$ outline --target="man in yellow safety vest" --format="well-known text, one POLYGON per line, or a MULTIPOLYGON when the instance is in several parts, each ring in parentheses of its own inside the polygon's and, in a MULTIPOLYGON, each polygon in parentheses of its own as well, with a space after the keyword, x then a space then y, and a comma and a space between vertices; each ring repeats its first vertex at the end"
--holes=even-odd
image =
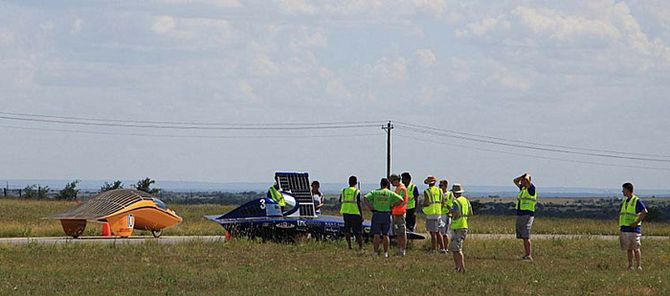
POLYGON ((444 196, 442 205, 441 218, 444 224, 439 229, 439 231, 442 236, 444 247, 448 246, 449 242, 449 229, 451 222, 450 211, 453 206, 453 193, 450 191, 448 186, 449 184, 448 180, 444 179, 439 181, 439 186, 444 196))
POLYGON ((626 183, 622 185, 623 189, 622 191, 625 198, 621 203, 619 211, 620 243, 621 249, 627 251, 628 265, 628 270, 633 270, 633 257, 635 258, 637 270, 641 270, 641 254, 640 250, 641 226, 642 222, 647 215, 648 211, 644 203, 634 193, 634 188, 632 183, 626 183))
POLYGON ((523 240, 525 254, 522 258, 522 260, 532 261, 531 229, 534 221, 534 217, 537 200, 537 194, 535 186, 531 181, 531 177, 527 172, 513 180, 515 185, 519 188, 520 192, 519 192, 516 204, 516 237, 523 240))
POLYGON ((362 224, 363 220, 361 202, 361 192, 357 187, 358 181, 356 176, 350 176, 348 182, 349 187, 343 189, 340 196, 340 213, 343 215, 345 236, 349 249, 352 249, 351 240, 351 233, 355 236, 360 252, 363 246, 362 233, 362 224))
POLYGON ((444 197, 441 190, 436 186, 437 178, 433 176, 428 176, 423 183, 429 186, 424 192, 423 212, 426 216, 426 228, 431 237, 432 252, 436 252, 439 244, 440 251, 445 252, 444 242, 440 233, 439 230, 443 223, 441 218, 443 199, 444 197))
POLYGON ((408 198, 406 212, 406 223, 407 231, 411 232, 415 232, 416 220, 416 202, 420 193, 415 183, 411 182, 412 178, 409 172, 403 172, 401 175, 401 181, 407 189, 408 198))
POLYGON ((462 251, 463 243, 467 235, 469 227, 468 220, 472 213, 472 208, 468 199, 461 194, 464 192, 462 185, 458 184, 454 184, 451 191, 453 192, 454 196, 453 206, 451 212, 453 219, 450 229, 451 240, 449 246, 449 251, 452 252, 455 265, 456 272, 465 272, 464 256, 462 251))

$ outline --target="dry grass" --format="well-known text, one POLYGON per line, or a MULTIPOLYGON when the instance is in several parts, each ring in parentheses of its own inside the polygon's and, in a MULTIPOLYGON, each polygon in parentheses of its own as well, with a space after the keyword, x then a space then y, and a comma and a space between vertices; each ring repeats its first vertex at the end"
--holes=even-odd
POLYGON ((530 263, 518 260, 520 246, 518 241, 506 240, 467 240, 465 246, 468 274, 454 274, 450 256, 429 254, 415 248, 405 257, 380 258, 345 250, 343 242, 306 242, 292 245, 236 240, 224 243, 203 243, 195 242, 173 245, 160 245, 151 242, 139 245, 73 245, 55 246, 34 244, 26 246, 0 246, 0 294, 131 295, 353 295, 432 295, 451 294, 506 295, 601 295, 614 294, 643 295, 667 295, 670 291, 670 258, 667 251, 670 247, 668 241, 644 241, 645 270, 641 272, 625 272, 625 254, 618 250, 617 242, 594 240, 550 240, 536 241, 536 262, 530 263))

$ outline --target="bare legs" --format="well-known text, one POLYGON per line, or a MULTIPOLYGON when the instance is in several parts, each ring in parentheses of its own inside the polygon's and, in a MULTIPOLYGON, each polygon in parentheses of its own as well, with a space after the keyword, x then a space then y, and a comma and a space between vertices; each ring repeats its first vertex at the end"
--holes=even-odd
MULTIPOLYGON (((358 234, 355 235, 355 237, 360 251, 361 250, 363 249, 363 242, 362 235, 358 234)), ((351 246, 350 247, 351 249, 351 246)))
POLYGON ((437 232, 430 232, 431 238, 432 249, 433 251, 437 251, 438 250, 437 248, 439 244, 440 250, 441 250, 445 248, 444 241, 442 236, 441 233, 437 232))
POLYGON ((641 269, 641 250, 639 249, 637 249, 634 251, 635 255, 635 259, 637 264, 637 268, 640 269, 641 269))
POLYGON ((457 252, 453 252, 453 258, 455 266, 457 272, 465 272, 464 257, 464 256, 461 250, 457 252))
POLYGON ((383 239, 383 247, 385 253, 387 253, 389 248, 390 240, 388 236, 386 235, 385 234, 382 239, 382 236, 380 235, 374 235, 373 244, 374 252, 378 254, 379 250, 379 246, 383 239))
POLYGON ((397 236, 398 246, 400 250, 401 253, 406 250, 407 238, 406 234, 402 235, 399 235, 397 236))
POLYGON ((523 238, 523 242, 524 246, 525 254, 526 257, 532 257, 532 244, 530 239, 528 238, 523 238))
POLYGON ((633 269, 633 259, 635 259, 637 269, 641 269, 641 251, 640 249, 636 249, 634 250, 627 250, 628 264, 628 269, 631 270, 633 269))

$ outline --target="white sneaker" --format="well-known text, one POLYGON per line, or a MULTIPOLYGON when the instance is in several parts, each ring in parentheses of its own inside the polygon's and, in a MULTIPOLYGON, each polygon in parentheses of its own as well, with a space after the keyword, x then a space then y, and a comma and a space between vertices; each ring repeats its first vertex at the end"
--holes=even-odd
POLYGON ((446 249, 442 249, 441 248, 440 253, 445 254, 449 253, 448 252, 446 249))
POLYGON ((384 254, 384 258, 389 258, 389 256, 388 252, 385 252, 384 254))

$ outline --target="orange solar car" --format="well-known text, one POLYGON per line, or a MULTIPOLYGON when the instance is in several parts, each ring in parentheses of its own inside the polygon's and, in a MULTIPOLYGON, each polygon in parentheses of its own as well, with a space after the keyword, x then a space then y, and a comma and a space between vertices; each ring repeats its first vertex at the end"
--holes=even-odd
POLYGON ((82 235, 86 227, 88 221, 103 223, 109 223, 112 236, 126 237, 130 236, 134 229, 146 230, 151 231, 154 237, 160 237, 163 229, 179 224, 184 220, 172 210, 168 208, 164 202, 144 192, 130 189, 117 189, 101 193, 87 201, 66 212, 52 217, 60 220, 64 231, 69 236, 76 238, 82 235))

